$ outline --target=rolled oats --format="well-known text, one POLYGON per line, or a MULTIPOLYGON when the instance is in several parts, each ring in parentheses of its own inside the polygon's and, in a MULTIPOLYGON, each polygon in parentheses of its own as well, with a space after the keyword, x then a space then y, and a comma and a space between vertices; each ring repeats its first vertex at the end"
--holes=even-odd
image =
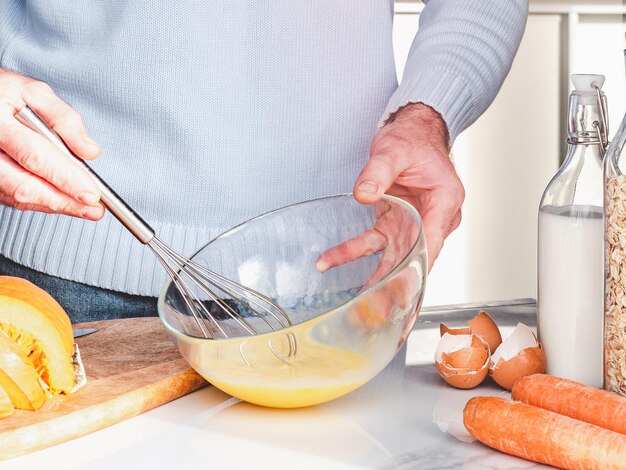
POLYGON ((605 247, 606 271, 605 300, 604 357, 605 389, 626 396, 626 176, 607 178, 606 186, 605 207, 606 241, 605 247))

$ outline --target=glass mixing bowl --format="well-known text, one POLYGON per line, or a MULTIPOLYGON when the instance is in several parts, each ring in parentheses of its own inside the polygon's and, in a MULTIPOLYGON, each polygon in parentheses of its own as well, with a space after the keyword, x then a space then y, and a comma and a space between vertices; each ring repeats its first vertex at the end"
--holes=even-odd
POLYGON ((248 221, 214 239, 192 257, 194 261, 272 298, 286 311, 293 326, 252 336, 243 334, 233 327, 233 321, 223 314, 217 319, 229 334, 229 338, 211 339, 203 337, 191 312, 172 282, 166 284, 158 300, 158 315, 176 341, 182 355, 194 369, 212 384, 229 394, 255 404, 284 408, 308 406, 328 401, 348 393, 370 380, 388 364, 403 345, 414 323, 423 297, 427 271, 426 249, 420 216, 411 205, 400 199, 388 195, 374 205, 361 205, 350 195, 339 195, 300 203, 279 209, 248 221), (316 266, 320 255, 332 249, 324 258, 344 262, 321 273, 316 266))

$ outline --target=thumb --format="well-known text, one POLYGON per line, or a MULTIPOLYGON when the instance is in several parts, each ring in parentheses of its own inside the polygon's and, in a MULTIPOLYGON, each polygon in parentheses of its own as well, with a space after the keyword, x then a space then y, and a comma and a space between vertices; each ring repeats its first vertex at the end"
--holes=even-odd
POLYGON ((366 204, 371 204, 379 200, 382 196, 391 186, 404 169, 401 163, 402 158, 397 155, 389 153, 373 153, 368 162, 361 172, 356 181, 354 187, 353 192, 355 199, 361 203, 366 204))

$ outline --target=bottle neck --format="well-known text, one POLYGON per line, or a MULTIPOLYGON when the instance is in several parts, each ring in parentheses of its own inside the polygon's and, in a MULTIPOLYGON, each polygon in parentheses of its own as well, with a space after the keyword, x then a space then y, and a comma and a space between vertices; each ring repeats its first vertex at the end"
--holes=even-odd
POLYGON ((599 146, 601 154, 604 153, 608 132, 606 117, 606 97, 602 92, 594 93, 583 93, 573 92, 569 98, 568 123, 568 137, 567 141, 570 145, 599 146))
POLYGON ((554 188, 553 198, 545 203, 560 206, 592 206, 601 207, 603 202, 603 163, 604 151, 602 146, 598 144, 575 144, 569 143, 566 157, 557 175, 559 182, 554 188))
POLYGON ((605 153, 604 149, 600 142, 575 142, 569 139, 568 140, 568 147, 564 162, 569 161, 578 161, 583 159, 588 160, 592 159, 601 164, 605 153))

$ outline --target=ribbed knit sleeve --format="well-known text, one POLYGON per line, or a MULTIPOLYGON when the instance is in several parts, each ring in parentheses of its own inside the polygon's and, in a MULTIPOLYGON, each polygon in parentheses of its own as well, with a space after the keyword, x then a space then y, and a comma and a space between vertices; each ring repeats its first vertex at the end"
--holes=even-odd
POLYGON ((0 0, 0 61, 7 45, 14 33, 14 29, 13 25, 19 14, 19 5, 17 0, 0 0))
POLYGON ((528 13, 528 0, 425 0, 425 7, 420 16, 419 29, 410 50, 401 84, 392 96, 380 122, 384 124, 390 115, 406 104, 421 102, 430 106, 439 112, 447 124, 451 143, 488 108, 499 90, 510 68, 524 31, 528 13))

